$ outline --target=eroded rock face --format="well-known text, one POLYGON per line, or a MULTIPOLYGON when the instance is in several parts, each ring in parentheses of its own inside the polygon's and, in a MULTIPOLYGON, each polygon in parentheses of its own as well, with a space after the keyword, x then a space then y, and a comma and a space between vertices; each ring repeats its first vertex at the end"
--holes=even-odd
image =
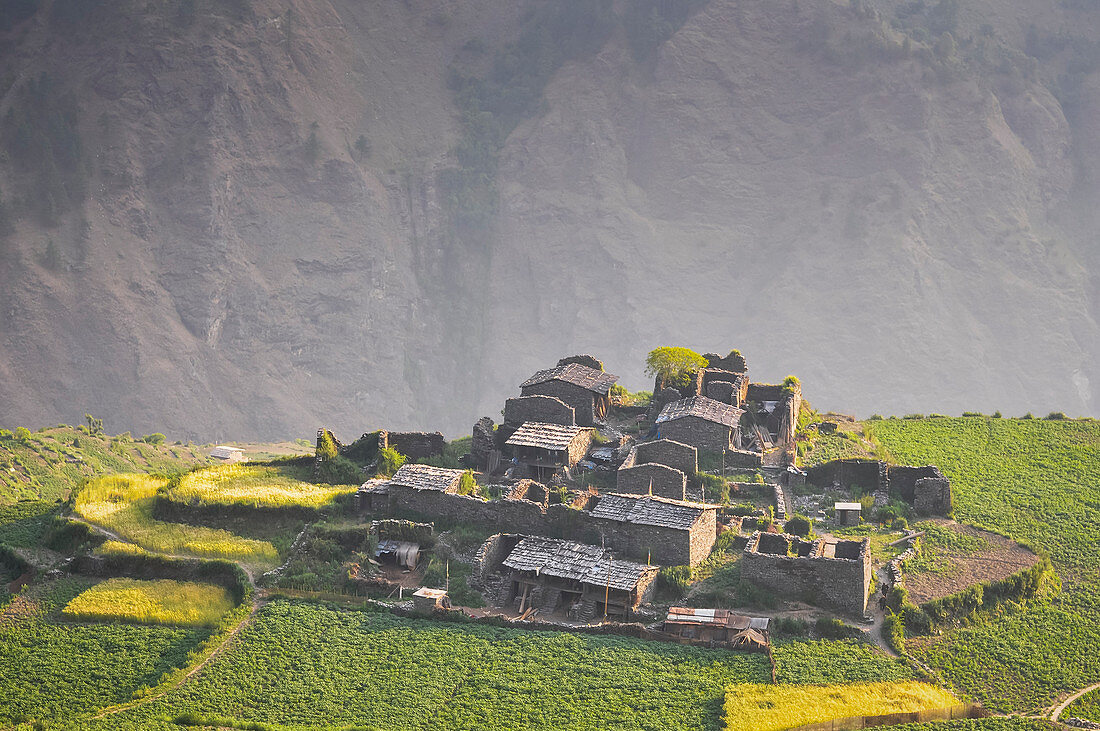
MULTIPOLYGON (((754 379, 776 381, 795 371, 817 406, 884 412, 986 410, 1098 413, 1100 250, 1095 245, 1100 177, 1100 74, 1086 74, 1052 95, 1064 59, 1040 59, 1035 77, 992 72, 965 61, 944 75, 915 51, 907 59, 870 63, 824 55, 806 42, 815 26, 858 38, 876 25, 838 6, 713 0, 643 64, 637 62, 617 35, 593 58, 566 63, 549 81, 540 111, 513 132, 501 152, 499 211, 478 252, 458 244, 448 221, 440 172, 451 164, 460 126, 446 74, 475 37, 491 50, 513 38, 525 4, 491 0, 394 4, 256 0, 240 18, 220 9, 184 25, 173 16, 112 6, 62 34, 44 11, 0 38, 0 65, 20 80, 48 72, 76 97, 88 167, 88 198, 50 227, 26 215, 0 244, 0 400, 7 425, 75 421, 91 410, 113 431, 166 432, 173 438, 273 438, 311 432, 322 422, 349 436, 377 426, 463 434, 476 413, 496 413, 524 376, 567 352, 598 352, 629 388, 645 387, 643 355, 657 345, 684 344, 703 351, 734 346, 753 356, 754 379), (58 267, 42 264, 50 240, 61 254, 58 267)), ((1084 33, 1094 10, 1020 0, 997 13, 995 36, 1022 49, 1028 22, 1084 33)), ((12 162, 0 160, 0 190, 8 203, 23 193, 12 162)), ((958 30, 960 58, 984 42, 976 27, 958 30)), ((0 114, 18 104, 18 84, 0 91, 0 114)))

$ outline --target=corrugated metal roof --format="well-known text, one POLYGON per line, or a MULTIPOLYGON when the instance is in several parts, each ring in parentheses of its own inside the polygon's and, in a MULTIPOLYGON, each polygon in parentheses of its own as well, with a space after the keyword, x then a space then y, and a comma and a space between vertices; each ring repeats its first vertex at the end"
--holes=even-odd
POLYGON ((725 627, 736 630, 742 630, 753 629, 766 631, 769 624, 769 618, 755 618, 735 613, 727 609, 711 609, 676 607, 670 607, 666 622, 677 624, 709 625, 725 627))
POLYGON ((576 363, 570 363, 566 365, 538 371, 519 386, 522 389, 552 380, 558 380, 578 386, 602 395, 606 395, 617 380, 617 376, 576 363))
POLYGON ((705 511, 716 509, 715 506, 674 500, 657 496, 640 496, 611 493, 599 497, 596 507, 591 511, 592 517, 618 521, 619 522, 659 526, 683 530, 688 530, 705 511))
POLYGON ((534 572, 539 575, 574 580, 595 586, 613 588, 626 591, 633 590, 644 576, 657 573, 658 568, 620 559, 615 559, 610 552, 597 546, 568 541, 538 537, 528 537, 520 541, 504 561, 503 565, 518 571, 534 572))
POLYGON ((690 416, 725 425, 732 428, 737 426, 744 411, 739 408, 702 396, 696 396, 669 403, 665 406, 656 420, 657 424, 663 423, 690 416))
POLYGON ((590 430, 584 427, 576 426, 567 426, 538 422, 526 422, 513 433, 505 443, 512 446, 527 446, 553 450, 566 450, 579 433, 590 430))
POLYGON ((428 465, 414 464, 407 464, 400 467, 389 482, 393 485, 402 485, 413 489, 447 491, 457 483, 464 471, 459 470, 439 468, 428 465))

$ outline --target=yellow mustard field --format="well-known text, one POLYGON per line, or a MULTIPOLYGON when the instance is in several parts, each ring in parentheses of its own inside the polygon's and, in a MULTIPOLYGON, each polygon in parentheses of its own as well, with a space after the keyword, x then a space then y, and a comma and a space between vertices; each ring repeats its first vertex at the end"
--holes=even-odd
POLYGON ((842 718, 938 709, 958 705, 960 701, 948 691, 917 681, 816 686, 738 685, 727 688, 724 705, 724 728, 728 731, 781 731, 808 724, 842 718))
POLYGON ((147 581, 121 578, 113 578, 105 581, 83 592, 70 601, 63 611, 63 615, 72 620, 114 621, 191 626, 214 626, 234 605, 231 595, 225 588, 210 584, 164 580, 147 581))
POLYGON ((304 481, 295 476, 302 471, 286 465, 229 464, 200 469, 184 475, 177 486, 170 488, 168 495, 173 501, 199 505, 220 504, 235 504, 266 508, 295 507, 320 509, 330 504, 339 496, 353 493, 358 487, 351 485, 319 485, 304 481))
POLYGON ((167 482, 164 478, 139 474, 128 474, 102 477, 91 482, 82 489, 75 500, 75 511, 84 518, 151 552, 205 558, 217 558, 239 561, 259 567, 270 567, 278 564, 278 553, 270 542, 239 537, 225 530, 159 521, 151 517, 155 495, 167 482))

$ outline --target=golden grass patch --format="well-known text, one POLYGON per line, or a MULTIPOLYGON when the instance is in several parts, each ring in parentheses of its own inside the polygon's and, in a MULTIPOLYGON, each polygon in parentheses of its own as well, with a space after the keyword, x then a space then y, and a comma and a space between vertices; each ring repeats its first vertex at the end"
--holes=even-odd
POLYGON ((278 553, 270 542, 242 538, 224 530, 158 521, 151 516, 155 494, 168 482, 163 478, 140 474, 127 474, 102 477, 91 482, 82 489, 75 500, 75 511, 84 518, 117 534, 124 539, 154 553, 235 560, 261 567, 271 567, 278 563, 278 553))
POLYGON ((317 509, 331 504, 337 497, 355 492, 357 485, 319 485, 304 481, 295 476, 296 470, 288 465, 231 464, 200 469, 182 476, 178 485, 169 490, 168 495, 174 501, 200 505, 219 504, 235 504, 266 508, 296 507, 317 509))
POLYGON ((936 709, 958 705, 959 701, 948 691, 917 681, 817 686, 738 685, 727 688, 724 706, 725 730, 730 731, 781 731, 812 723, 856 716, 866 716, 936 709))
POLYGON ((64 608, 63 615, 73 620, 118 621, 151 624, 163 624, 193 626, 214 626, 235 605, 230 594, 224 587, 210 584, 164 580, 147 581, 122 578, 114 578, 105 581, 79 594, 64 608))

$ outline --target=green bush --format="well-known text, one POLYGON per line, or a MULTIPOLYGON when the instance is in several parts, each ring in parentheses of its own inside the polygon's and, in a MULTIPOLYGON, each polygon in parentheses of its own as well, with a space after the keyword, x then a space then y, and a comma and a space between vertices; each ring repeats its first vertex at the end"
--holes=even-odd
POLYGON ((814 628, 816 634, 819 638, 828 639, 844 639, 852 636, 853 629, 839 619, 833 618, 819 617, 815 623, 814 628))
POLYGON ((458 489, 458 494, 463 495, 471 495, 478 491, 479 486, 472 471, 468 470, 461 474, 458 489))
POLYGON ((14 438, 14 435, 12 431, 7 429, 0 429, 0 440, 10 440, 14 438))
POLYGON ((678 597, 683 597, 690 586, 692 579, 692 570, 690 566, 670 566, 661 568, 657 576, 658 587, 678 597))
POLYGON ((687 348, 663 346, 650 351, 646 358, 645 365, 645 373, 656 378, 663 387, 684 388, 688 387, 693 383, 696 373, 707 365, 706 359, 701 355, 687 348))
POLYGON ((786 533, 799 536, 806 536, 810 535, 813 525, 813 521, 806 516, 796 514, 786 521, 784 529, 786 533))
POLYGON ((891 611, 887 611, 881 630, 883 638, 892 649, 900 654, 905 654, 905 649, 904 642, 905 638, 904 629, 904 625, 900 617, 891 611))
POLYGON ((15 439, 22 442, 27 442, 31 438, 31 434, 30 430, 24 427, 16 427, 14 434, 15 439))
POLYGON ((390 477, 407 462, 407 457, 391 447, 387 447, 379 450, 378 465, 378 472, 383 475, 390 477))
POLYGON ((142 441, 143 441, 149 444, 158 445, 163 444, 166 440, 166 436, 161 433, 152 433, 142 437, 142 441))

